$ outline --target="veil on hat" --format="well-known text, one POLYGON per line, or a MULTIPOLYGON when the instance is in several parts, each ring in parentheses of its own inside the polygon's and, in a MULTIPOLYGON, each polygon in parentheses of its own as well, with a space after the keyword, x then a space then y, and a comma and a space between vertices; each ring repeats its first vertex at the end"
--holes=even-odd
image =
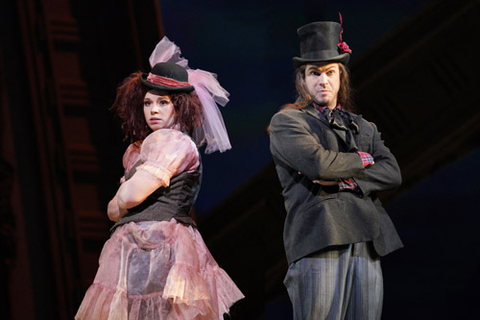
POLYGON ((193 86, 203 106, 204 116, 205 117, 203 125, 195 131, 192 138, 200 147, 205 141, 207 145, 205 151, 208 154, 217 151, 223 152, 231 148, 231 146, 226 128, 220 111, 216 103, 225 106, 229 100, 228 98, 229 94, 218 82, 215 74, 199 69, 190 69, 188 66, 188 60, 182 57, 180 48, 164 36, 162 40, 156 46, 149 59, 151 67, 160 62, 168 62, 175 63, 187 69, 189 78, 188 82, 193 86))

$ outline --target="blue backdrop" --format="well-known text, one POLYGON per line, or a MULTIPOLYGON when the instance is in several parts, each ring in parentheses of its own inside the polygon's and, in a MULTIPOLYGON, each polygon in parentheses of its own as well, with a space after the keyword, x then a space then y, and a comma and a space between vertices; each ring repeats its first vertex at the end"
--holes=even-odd
POLYGON ((233 148, 222 154, 204 155, 204 173, 203 185, 196 205, 197 215, 199 217, 253 176, 270 162, 269 141, 265 131, 271 117, 281 105, 291 102, 295 99, 291 58, 299 54, 299 43, 296 31, 298 27, 314 21, 325 20, 339 21, 338 12, 342 12, 344 28, 344 39, 353 51, 352 61, 399 24, 425 5, 429 0, 396 0, 392 1, 370 0, 305 1, 267 0, 254 1, 220 0, 192 1, 160 0, 165 32, 169 39, 179 45, 191 68, 199 68, 218 74, 219 81, 231 94, 229 104, 222 110, 233 148))

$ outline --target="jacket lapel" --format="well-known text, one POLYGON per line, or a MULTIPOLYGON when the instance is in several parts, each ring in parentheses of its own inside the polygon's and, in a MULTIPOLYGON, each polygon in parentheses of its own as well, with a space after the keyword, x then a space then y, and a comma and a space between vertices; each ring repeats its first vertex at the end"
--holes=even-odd
POLYGON ((310 115, 322 122, 326 124, 327 125, 329 125, 328 121, 325 119, 324 115, 323 115, 311 105, 308 105, 304 110, 310 115))
POLYGON ((346 146, 347 142, 347 139, 346 134, 347 136, 347 131, 334 127, 331 126, 331 128, 337 135, 346 146))
POLYGON ((347 128, 330 118, 330 113, 327 113, 327 115, 325 115, 319 112, 316 108, 311 105, 309 105, 309 106, 305 108, 306 112, 310 115, 314 117, 325 124, 327 126, 331 128, 344 144, 346 144, 347 140, 346 136, 347 128))
POLYGON ((321 113, 311 105, 310 105, 304 109, 307 113, 326 125, 334 132, 347 148, 349 150, 357 150, 357 142, 359 130, 358 124, 361 119, 361 115, 353 115, 353 121, 352 125, 357 129, 353 132, 346 127, 342 122, 337 121, 337 119, 331 117, 331 112, 329 112, 325 115, 321 113), (352 137, 349 144, 347 141, 347 134, 351 134, 349 133, 352 132, 352 137))

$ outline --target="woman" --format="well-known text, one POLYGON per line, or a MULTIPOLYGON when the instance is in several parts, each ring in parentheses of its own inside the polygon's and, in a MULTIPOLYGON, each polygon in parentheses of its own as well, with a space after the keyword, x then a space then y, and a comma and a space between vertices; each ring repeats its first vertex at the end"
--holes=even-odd
POLYGON ((156 63, 149 74, 135 73, 128 77, 119 88, 113 108, 123 121, 122 127, 127 137, 134 141, 128 148, 124 156, 125 175, 115 196, 108 205, 108 216, 114 223, 112 236, 106 243, 101 253, 99 270, 76 315, 76 319, 221 319, 232 304, 244 297, 228 275, 215 262, 196 228, 190 212, 199 190, 201 174, 201 161, 197 148, 205 142, 207 146, 206 152, 223 151, 230 147, 222 119, 213 99, 223 90, 212 74, 199 70, 191 70, 181 66, 178 47, 164 38, 152 55, 156 61, 167 58, 178 63, 166 62, 156 63), (195 80, 195 86, 189 83, 189 72, 195 80), (165 51, 171 52, 164 56, 165 51))

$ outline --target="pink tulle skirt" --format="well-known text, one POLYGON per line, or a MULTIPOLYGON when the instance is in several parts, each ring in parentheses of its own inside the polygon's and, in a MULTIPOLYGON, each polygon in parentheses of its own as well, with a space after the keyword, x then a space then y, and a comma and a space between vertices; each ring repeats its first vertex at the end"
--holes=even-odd
POLYGON ((213 258, 196 228, 183 225, 174 219, 170 221, 151 221, 136 223, 132 222, 117 228, 112 236, 105 244, 100 257, 99 268, 93 283, 88 290, 74 319, 108 319, 112 320, 153 319, 223 319, 223 314, 228 312, 230 307, 244 296, 224 270, 220 268, 213 258))

